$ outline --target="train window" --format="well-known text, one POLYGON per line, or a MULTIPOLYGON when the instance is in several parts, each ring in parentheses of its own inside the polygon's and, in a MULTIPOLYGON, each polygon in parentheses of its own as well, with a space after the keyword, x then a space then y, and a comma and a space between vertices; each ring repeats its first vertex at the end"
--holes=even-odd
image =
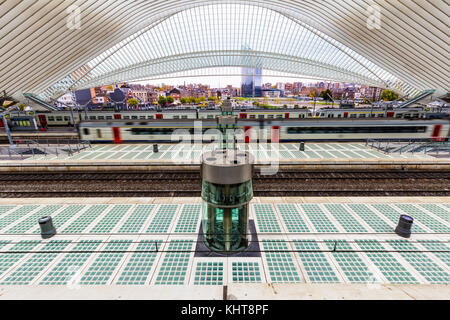
POLYGON ((53 116, 48 116, 48 121, 54 121, 55 120, 53 116))
POLYGON ((89 116, 89 119, 92 120, 96 120, 96 116, 89 116))
POLYGON ((132 122, 127 122, 124 124, 129 126, 135 124, 132 122))
POLYGON ((64 116, 64 121, 70 121, 70 118, 68 116, 64 116))
POLYGON ((97 129, 96 132, 97 132, 97 136, 98 138, 102 138, 101 130, 99 129, 97 129))
POLYGON ((63 120, 62 116, 56 116, 56 121, 63 121, 63 120))
POLYGON ((255 119, 256 116, 254 114, 250 114, 249 117, 251 119, 255 119))
POLYGON ((359 114, 359 118, 364 118, 367 116, 364 114, 359 114))
POLYGON ((312 113, 310 112, 308 112, 308 117, 312 117, 312 113))
POLYGON ((187 115, 183 115, 182 114, 181 119, 186 119, 189 117, 187 115))
POLYGON ((337 116, 338 118, 342 118, 340 117, 343 115, 339 114, 337 116))
POLYGON ((369 133, 422 133, 426 132, 426 126, 373 126, 369 127, 287 127, 287 134, 346 134, 369 133))
POLYGON ((173 130, 172 128, 132 128, 127 131, 130 131, 132 135, 157 135, 170 134, 174 131, 173 130))
POLYGON ((88 128, 84 128, 83 131, 84 135, 89 135, 89 129, 88 128))
POLYGON ((274 117, 275 116, 271 114, 269 115, 268 116, 269 119, 273 119, 274 117))
POLYGON ((173 118, 174 119, 178 119, 181 118, 177 115, 174 115, 173 118))
POLYGON ((283 115, 276 115, 276 118, 281 119, 283 118, 283 115))
POLYGON ((132 117, 131 115, 131 119, 138 119, 138 117, 133 115, 132 117))
POLYGON ((384 114, 378 114, 377 117, 384 117, 384 114))
POLYGON ((98 120, 104 120, 105 119, 104 116, 98 116, 98 120))
POLYGON ((106 120, 112 120, 113 117, 111 116, 106 116, 106 120))
POLYGON ((146 119, 146 118, 145 114, 144 116, 139 116, 139 119, 146 119))
POLYGON ((130 119, 130 116, 128 116, 124 115, 123 118, 124 119, 130 119))
POLYGON ((358 116, 355 114, 350 114, 350 118, 355 118, 358 116))
POLYGON ((402 114, 399 113, 395 115, 395 118, 402 118, 402 114))
POLYGON ((153 115, 149 115, 148 118, 149 119, 154 119, 154 116, 153 115))

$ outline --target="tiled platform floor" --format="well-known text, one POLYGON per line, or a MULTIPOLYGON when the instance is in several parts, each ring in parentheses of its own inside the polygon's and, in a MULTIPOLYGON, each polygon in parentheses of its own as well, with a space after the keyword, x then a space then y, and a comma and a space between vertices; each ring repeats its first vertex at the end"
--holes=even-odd
POLYGON ((68 286, 115 285, 202 285, 212 286, 239 283, 334 283, 375 285, 380 284, 450 284, 450 198, 256 198, 252 201, 250 216, 255 222, 262 251, 261 257, 194 257, 195 242, 201 218, 200 198, 138 198, 134 199, 106 198, 74 199, 0 199, 0 287, 7 285, 68 286), (411 214, 415 219, 414 234, 407 241, 392 232, 401 213, 411 214), (59 233, 51 239, 41 240, 37 220, 42 215, 51 215, 59 233))
MULTIPOLYGON (((378 160, 401 159, 437 159, 428 155, 407 153, 399 154, 385 154, 369 147, 367 147, 362 143, 306 143, 305 147, 305 151, 299 151, 299 143, 281 143, 277 146, 268 144, 253 144, 247 145, 249 151, 253 154, 257 161, 272 161, 275 159, 282 161, 299 161, 308 159, 315 160, 332 160, 341 159, 345 160, 354 159, 373 159, 378 160)), ((121 144, 119 145, 109 144, 107 145, 95 145, 71 156, 41 155, 32 156, 26 160, 64 160, 87 161, 92 162, 110 160, 119 160, 122 162, 140 160, 165 161, 181 163, 198 162, 202 151, 214 149, 212 145, 203 145, 159 144, 159 153, 153 153, 153 146, 150 144, 121 144)), ((241 144, 240 149, 245 147, 241 144)))

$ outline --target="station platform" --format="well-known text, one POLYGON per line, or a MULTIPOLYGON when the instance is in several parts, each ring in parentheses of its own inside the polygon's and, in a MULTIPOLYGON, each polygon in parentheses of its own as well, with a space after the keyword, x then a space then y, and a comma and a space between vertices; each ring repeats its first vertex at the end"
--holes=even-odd
POLYGON ((64 298, 183 299, 386 299, 450 299, 450 197, 287 197, 267 198, 253 198, 250 207, 250 224, 255 226, 249 241, 257 242, 260 249, 233 256, 207 256, 198 250, 201 210, 201 198, 83 198, 0 199, 0 299, 64 298), (411 238, 401 238, 393 232, 401 213, 415 218, 411 238), (46 215, 52 216, 58 234, 50 239, 41 240, 37 219, 46 215), (227 286, 227 296, 223 297, 223 286, 227 286))
MULTIPOLYGON (((239 146, 240 150, 247 150, 254 156, 256 165, 269 165, 292 166, 311 169, 322 168, 331 168, 348 169, 357 168, 361 169, 368 168, 394 169, 401 168, 421 169, 425 168, 444 169, 450 169, 450 154, 442 154, 438 157, 432 155, 412 153, 394 154, 387 154, 371 148, 362 143, 306 143, 304 151, 299 151, 299 143, 281 143, 277 145, 263 144, 252 144, 239 146)), ((37 170, 45 170, 49 168, 56 170, 76 170, 82 167, 87 170, 125 170, 129 169, 140 170, 150 170, 154 167, 163 166, 171 167, 178 166, 182 169, 193 167, 197 170, 202 152, 211 150, 215 147, 208 145, 159 144, 157 153, 153 152, 153 146, 146 144, 97 144, 70 155, 66 154, 52 155, 28 155, 24 159, 14 160, 1 160, 0 165, 0 170, 9 171, 15 168, 30 168, 37 167, 37 170)))

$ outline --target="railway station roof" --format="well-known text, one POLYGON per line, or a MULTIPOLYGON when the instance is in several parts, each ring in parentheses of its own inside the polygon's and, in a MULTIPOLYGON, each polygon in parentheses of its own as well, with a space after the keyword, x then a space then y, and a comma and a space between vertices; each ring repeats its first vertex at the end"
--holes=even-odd
POLYGON ((84 0, 72 1, 27 0, 23 1, 3 1, 0 5, 0 38, 2 42, 2 59, 0 63, 0 89, 21 98, 21 93, 34 93, 46 98, 59 96, 67 91, 118 82, 140 80, 213 67, 251 67, 302 76, 388 87, 401 93, 413 95, 423 90, 434 89, 443 92, 449 90, 449 44, 448 7, 445 1, 433 0, 410 1, 354 0, 339 1, 323 0, 313 1, 273 0, 269 2, 258 0, 228 0, 106 1, 84 0))

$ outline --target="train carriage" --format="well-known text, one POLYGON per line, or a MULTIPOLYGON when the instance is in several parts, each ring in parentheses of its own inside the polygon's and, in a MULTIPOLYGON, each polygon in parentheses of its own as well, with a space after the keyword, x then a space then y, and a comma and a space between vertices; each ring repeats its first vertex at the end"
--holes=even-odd
MULTIPOLYGON (((262 120, 238 119, 236 127, 246 133, 245 142, 257 141, 258 137, 264 139, 275 142, 301 141, 312 140, 331 140, 350 141, 370 139, 432 139, 436 141, 442 141, 448 138, 450 127, 448 119, 434 120, 410 120, 384 119, 350 120, 343 119, 339 120, 300 120, 290 119, 276 120, 262 120)), ((172 120, 158 121, 154 120, 136 121, 126 121, 122 120, 81 122, 79 130, 81 139, 97 142, 112 142, 116 143, 127 142, 173 142, 172 133, 179 133, 181 129, 186 135, 194 134, 194 126, 199 125, 198 121, 186 119, 187 120, 172 120)), ((201 128, 204 139, 209 140, 217 139, 216 120, 202 120, 201 128)))

